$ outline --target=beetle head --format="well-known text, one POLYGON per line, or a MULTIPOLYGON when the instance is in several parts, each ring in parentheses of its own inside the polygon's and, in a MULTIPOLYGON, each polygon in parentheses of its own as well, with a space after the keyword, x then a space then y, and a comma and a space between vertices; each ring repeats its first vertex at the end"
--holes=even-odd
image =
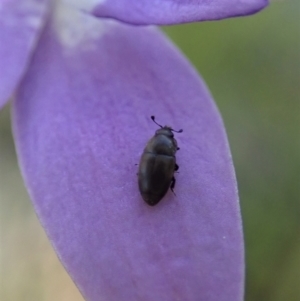
POLYGON ((174 136, 173 131, 172 133, 172 128, 168 126, 165 126, 161 128, 157 130, 156 129, 155 135, 164 135, 168 137, 173 138, 174 136))

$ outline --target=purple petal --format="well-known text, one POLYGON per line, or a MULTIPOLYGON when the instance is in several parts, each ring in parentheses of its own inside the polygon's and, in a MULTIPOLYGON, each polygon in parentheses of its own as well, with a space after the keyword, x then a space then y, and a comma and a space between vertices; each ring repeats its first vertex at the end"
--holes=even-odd
POLYGON ((79 1, 82 8, 92 12, 99 17, 103 17, 114 18, 126 22, 134 24, 172 24, 210 20, 216 20, 233 17, 248 15, 255 13, 262 9, 268 5, 268 0, 212 0, 208 1, 200 0, 162 0, 158 1, 144 0, 90 0, 86 1, 79 1))
POLYGON ((35 45, 38 34, 43 24, 44 17, 47 10, 48 0, 12 0, 8 1, 1 1, 0 6, 0 110, 11 95, 17 84, 24 72, 32 51, 35 45))
POLYGON ((21 85, 14 103, 14 132, 21 168, 37 213, 62 262, 87 300, 132 301, 182 300, 189 301, 241 301, 243 293, 243 242, 240 216, 234 171, 222 121, 207 89, 195 71, 167 39, 155 28, 126 26, 111 21, 102 23, 96 19, 74 19, 78 26, 78 32, 73 32, 73 40, 68 38, 68 23, 64 24, 65 34, 58 36, 57 20, 46 28, 34 56, 28 72, 21 85), (181 148, 176 159, 181 168, 177 178, 176 197, 170 192, 157 206, 151 207, 144 203, 139 193, 135 166, 147 141, 158 127, 149 118, 153 113, 162 124, 169 124, 176 128, 184 128, 184 133, 175 135, 181 148))

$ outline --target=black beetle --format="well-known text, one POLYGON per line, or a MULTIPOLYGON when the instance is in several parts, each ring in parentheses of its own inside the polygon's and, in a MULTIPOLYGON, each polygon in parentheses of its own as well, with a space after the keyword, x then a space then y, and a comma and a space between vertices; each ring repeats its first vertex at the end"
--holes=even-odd
POLYGON ((151 206, 156 205, 164 196, 168 190, 169 186, 173 193, 174 193, 173 189, 176 181, 173 173, 179 169, 179 167, 176 163, 176 159, 175 155, 177 150, 180 150, 177 146, 177 141, 175 140, 173 132, 181 133, 183 130, 176 131, 168 126, 162 126, 157 123, 154 116, 150 118, 161 128, 156 131, 154 136, 150 139, 146 146, 140 159, 138 177, 138 183, 140 192, 145 202, 151 206))

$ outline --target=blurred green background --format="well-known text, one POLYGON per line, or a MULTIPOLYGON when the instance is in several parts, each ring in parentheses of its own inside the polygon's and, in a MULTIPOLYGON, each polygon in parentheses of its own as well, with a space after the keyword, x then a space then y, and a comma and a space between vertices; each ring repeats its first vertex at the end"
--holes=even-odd
MULTIPOLYGON (((300 4, 298 0, 274 1, 268 9, 254 16, 222 21, 183 25, 163 28, 165 31, 197 68, 207 83, 223 116, 231 147, 238 180, 244 226, 246 249, 246 301, 300 301, 300 4)), ((0 301, 76 301, 83 300, 76 288, 60 264, 38 222, 29 200, 18 169, 9 120, 9 109, 7 106, 0 114, 0 226, 1 234, 0 267, 1 271, 0 290, 0 301)))

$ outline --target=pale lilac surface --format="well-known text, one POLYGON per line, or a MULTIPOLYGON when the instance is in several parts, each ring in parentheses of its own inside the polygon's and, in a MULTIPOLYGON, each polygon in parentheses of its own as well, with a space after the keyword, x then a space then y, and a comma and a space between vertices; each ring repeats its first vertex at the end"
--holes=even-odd
POLYGON ((49 1, 45 0, 0 0, 0 109, 10 97, 17 85, 27 66, 31 53, 34 48, 38 35, 43 24, 47 6, 49 1))
POLYGON ((51 24, 47 27, 37 48, 28 72, 19 89, 14 104, 14 132, 21 168, 37 212, 61 260, 87 300, 124 301, 241 301, 243 293, 243 249, 241 224, 235 178, 223 125, 218 112, 207 89, 197 74, 188 63, 156 28, 130 27, 110 21, 98 22, 99 35, 92 44, 66 48, 66 39, 58 39, 51 24), (177 158, 181 171, 177 174, 176 197, 170 192, 156 207, 150 207, 144 203, 139 193, 137 183, 137 163, 147 141, 158 127, 150 120, 150 115, 155 115, 159 123, 171 125, 175 128, 183 128, 185 132, 176 135, 180 149, 177 158))
MULTIPOLYGON (((255 13, 262 9, 268 4, 268 0, 98 0, 87 0, 86 3, 95 3, 94 9, 91 10, 97 17, 106 17, 118 19, 122 21, 134 24, 172 24, 210 20, 216 20, 233 17, 248 15, 255 13)), ((93 6, 91 4, 87 7, 93 6)))

